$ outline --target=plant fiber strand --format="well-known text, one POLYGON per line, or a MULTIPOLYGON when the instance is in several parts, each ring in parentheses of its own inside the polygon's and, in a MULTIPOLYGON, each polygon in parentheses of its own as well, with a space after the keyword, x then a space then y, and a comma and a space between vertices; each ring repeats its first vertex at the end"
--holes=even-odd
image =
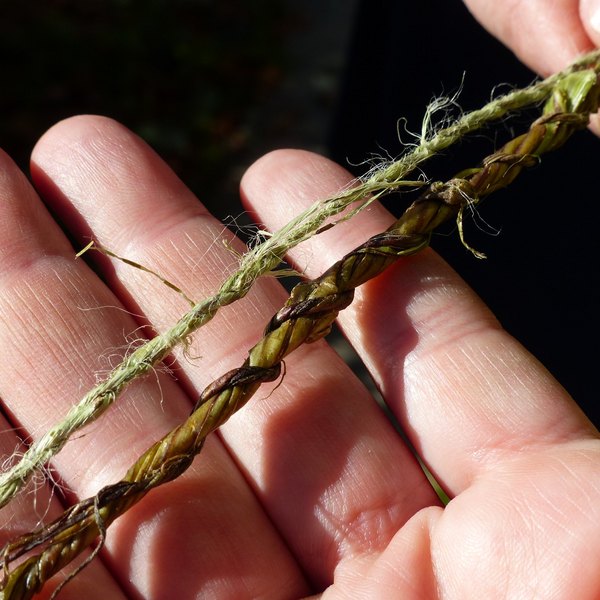
POLYGON ((433 183, 388 230, 373 237, 346 255, 316 279, 299 284, 293 289, 287 302, 270 320, 260 341, 251 349, 243 365, 227 373, 206 387, 188 419, 148 449, 129 470, 120 482, 104 487, 98 494, 71 507, 56 521, 7 544, 3 550, 5 577, 0 590, 0 600, 31 598, 53 574, 68 564, 100 535, 102 542, 107 527, 152 489, 181 475, 200 451, 207 435, 221 425, 250 399, 263 382, 277 380, 283 359, 302 344, 314 342, 327 334, 339 312, 351 303, 355 288, 381 273, 401 257, 413 254, 428 246, 432 232, 442 223, 459 217, 462 210, 487 195, 511 183, 523 169, 537 163, 540 156, 561 146, 571 134, 587 125, 590 113, 597 110, 600 91, 597 74, 592 70, 572 74, 556 86, 540 118, 535 121, 527 132, 511 140, 481 163, 480 167, 463 172, 445 183, 433 183), (40 545, 46 548, 10 571, 10 563, 40 545))
POLYGON ((111 405, 130 382, 146 374, 192 333, 212 319, 219 309, 245 296, 257 278, 275 269, 289 250, 318 232, 326 221, 356 203, 359 207, 352 214, 369 203, 374 198, 407 184, 403 179, 423 162, 484 125, 502 118, 508 113, 544 101, 559 82, 572 73, 584 69, 600 70, 600 49, 582 57, 567 69, 529 87, 516 90, 493 100, 482 108, 465 114, 450 126, 422 139, 414 149, 357 185, 328 199, 317 202, 265 241, 246 253, 242 258, 238 269, 226 279, 215 295, 200 302, 180 319, 171 329, 147 342, 125 358, 108 376, 105 380, 91 390, 19 458, 15 457, 16 463, 0 475, 0 508, 6 505, 28 481, 35 470, 39 469, 63 448, 72 435, 102 415, 111 405))

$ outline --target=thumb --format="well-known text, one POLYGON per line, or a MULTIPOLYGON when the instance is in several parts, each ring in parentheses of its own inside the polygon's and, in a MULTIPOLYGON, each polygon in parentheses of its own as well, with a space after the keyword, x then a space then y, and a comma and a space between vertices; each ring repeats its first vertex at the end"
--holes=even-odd
POLYGON ((478 21, 495 36, 512 49, 520 60, 544 77, 565 67, 579 55, 600 44, 600 0, 525 0, 465 0, 466 5, 478 21))

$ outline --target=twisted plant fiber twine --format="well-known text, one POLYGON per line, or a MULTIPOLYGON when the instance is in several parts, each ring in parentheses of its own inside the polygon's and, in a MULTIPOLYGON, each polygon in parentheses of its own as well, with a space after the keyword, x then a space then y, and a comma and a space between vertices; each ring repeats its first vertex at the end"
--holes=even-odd
MULTIPOLYGON (((588 70, 572 74, 557 85, 543 112, 526 133, 508 142, 499 150, 485 159, 480 167, 463 172, 447 182, 432 184, 388 230, 371 238, 342 258, 317 279, 296 285, 284 307, 275 314, 266 327, 263 338, 250 350, 242 366, 225 374, 206 387, 188 419, 147 450, 129 470, 120 482, 104 487, 96 495, 68 508, 59 519, 8 544, 4 550, 5 577, 0 595, 3 600, 29 598, 42 588, 46 580, 76 557, 100 535, 100 542, 92 556, 100 549, 105 537, 106 527, 142 498, 148 491, 181 475, 201 450, 207 435, 221 425, 250 399, 263 382, 273 381, 279 377, 283 359, 302 344, 314 342, 327 334, 339 311, 351 304, 355 288, 381 273, 401 257, 413 254, 428 246, 432 232, 441 224, 453 218, 460 219, 463 211, 490 193, 511 183, 523 169, 537 163, 541 154, 557 149, 576 131, 587 126, 590 113, 598 109, 600 87, 596 71, 588 70), (28 559, 10 572, 9 563, 40 545, 47 546, 41 553, 28 559)), ((64 583, 77 573, 79 568, 64 583)))
POLYGON ((12 467, 0 475, 0 508, 6 505, 27 482, 35 470, 39 469, 61 450, 73 434, 99 417, 108 408, 131 381, 146 374, 192 333, 212 319, 219 309, 245 296, 257 278, 275 269, 288 251, 320 230, 327 219, 338 214, 354 203, 357 207, 346 218, 350 217, 382 194, 400 187, 416 184, 403 179, 424 161, 452 145, 466 135, 491 122, 500 119, 510 112, 544 101, 564 78, 581 69, 600 70, 600 49, 582 57, 567 69, 529 87, 511 92, 492 101, 480 109, 465 114, 454 123, 429 136, 424 132, 418 145, 398 160, 376 171, 356 186, 313 205, 265 241, 244 255, 236 272, 226 279, 216 294, 198 303, 169 330, 147 342, 129 355, 108 376, 105 380, 88 392, 68 413, 25 452, 12 467))

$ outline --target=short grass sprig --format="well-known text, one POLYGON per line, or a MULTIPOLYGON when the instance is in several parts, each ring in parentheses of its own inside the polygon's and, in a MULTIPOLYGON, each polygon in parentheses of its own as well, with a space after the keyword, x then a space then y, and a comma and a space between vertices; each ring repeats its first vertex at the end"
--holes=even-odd
POLYGON ((29 598, 41 589, 48 578, 69 563, 100 536, 100 544, 104 542, 106 528, 152 489, 181 475, 201 450, 207 435, 216 429, 249 400, 263 382, 273 381, 279 377, 283 359, 302 344, 314 342, 327 334, 339 312, 351 303, 356 287, 378 275, 402 257, 413 254, 428 246, 432 232, 441 224, 452 219, 460 220, 464 210, 489 194, 511 183, 523 169, 537 163, 541 155, 560 147, 573 132, 587 126, 590 113, 597 110, 600 96, 600 85, 595 71, 588 70, 570 74, 555 87, 541 117, 534 122, 527 132, 511 140, 483 161, 479 167, 461 172, 448 182, 431 184, 393 225, 384 232, 374 236, 346 255, 315 280, 300 283, 293 289, 287 302, 267 324, 263 337, 249 352, 246 360, 240 367, 228 372, 205 388, 191 414, 185 421, 148 449, 129 470, 121 481, 105 487, 94 496, 71 507, 56 521, 9 543, 3 550, 5 574, 0 593, 1 600, 29 598), (10 563, 41 545, 42 551, 11 570, 10 563))

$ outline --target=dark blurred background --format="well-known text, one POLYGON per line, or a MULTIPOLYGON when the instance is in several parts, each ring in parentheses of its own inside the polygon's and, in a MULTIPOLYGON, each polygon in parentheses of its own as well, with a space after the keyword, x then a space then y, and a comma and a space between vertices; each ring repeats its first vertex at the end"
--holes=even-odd
MULTIPOLYGON (((459 102, 465 111, 481 106, 498 84, 528 85, 535 77, 474 21, 459 0, 398 1, 268 0, 87 0, 4 0, 0 5, 0 144, 27 171, 28 156, 36 139, 57 120, 78 113, 98 113, 115 117, 146 139, 217 216, 233 223, 245 223, 237 197, 238 180, 246 167, 264 152, 285 145, 323 152, 360 175, 362 162, 373 155, 398 156, 402 151, 396 124, 404 116, 408 130, 419 132, 425 106, 433 97, 462 90, 459 102)), ((506 328, 527 346, 565 386, 596 423, 600 423, 594 372, 600 357, 596 342, 599 332, 598 193, 593 186, 600 143, 586 131, 573 139, 565 150, 544 159, 540 166, 525 174, 507 191, 493 196, 480 207, 480 228, 467 223, 468 241, 490 258, 480 262, 461 246, 456 235, 437 235, 433 244, 490 305, 506 328)), ((443 178, 476 163, 510 135, 526 127, 527 118, 522 117, 474 137, 424 168, 431 178, 443 178)), ((407 201, 395 198, 388 203, 398 213, 407 201)))

